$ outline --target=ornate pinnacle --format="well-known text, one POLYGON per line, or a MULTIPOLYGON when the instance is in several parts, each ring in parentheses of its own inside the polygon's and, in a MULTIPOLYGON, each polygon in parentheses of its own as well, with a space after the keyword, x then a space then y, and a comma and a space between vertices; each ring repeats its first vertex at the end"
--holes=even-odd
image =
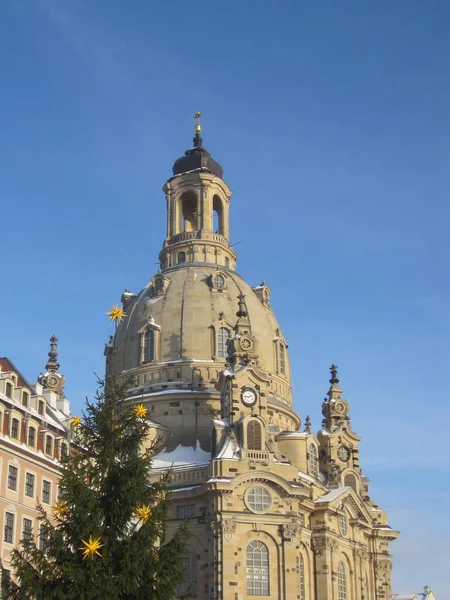
POLYGON ((331 384, 337 384, 339 383, 339 379, 337 378, 337 374, 338 366, 333 363, 330 368, 331 375, 331 379, 329 380, 331 384))
POLYGON ((311 430, 311 420, 309 415, 307 415, 305 421, 305 427, 304 431, 306 432, 310 432, 311 430))
POLYGON ((247 308, 245 302, 245 295, 241 293, 238 297, 239 300, 238 305, 238 310, 236 314, 237 318, 243 318, 247 317, 247 308))
POLYGON ((46 365, 46 369, 49 370, 57 371, 60 365, 57 359, 58 354, 57 349, 57 345, 58 339, 54 334, 50 339, 50 350, 48 353, 49 358, 46 365))

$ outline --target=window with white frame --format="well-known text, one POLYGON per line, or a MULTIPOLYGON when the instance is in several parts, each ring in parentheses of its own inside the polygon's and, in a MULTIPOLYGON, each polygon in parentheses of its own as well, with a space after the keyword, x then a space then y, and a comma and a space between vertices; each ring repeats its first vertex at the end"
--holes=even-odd
POLYGON ((338 567, 338 600, 347 600, 347 583, 345 565, 341 562, 339 562, 338 567))
POLYGON ((42 487, 42 501, 43 503, 50 504, 51 494, 51 482, 49 481, 43 480, 42 487))
POLYGON ((34 497, 35 483, 35 475, 27 472, 26 474, 25 481, 25 495, 29 497, 34 497))
POLYGON ((23 518, 22 527, 22 539, 25 540, 31 540, 33 536, 32 529, 32 520, 28 518, 23 518))
POLYGON ((8 472, 8 489, 15 491, 17 490, 17 488, 18 468, 12 465, 9 465, 8 472))
POLYGON ((258 540, 254 540, 247 547, 246 556, 247 595, 260 596, 269 596, 269 552, 267 546, 258 540))
POLYGON ((226 358, 227 354, 227 341, 229 337, 230 330, 225 327, 219 327, 217 334, 217 354, 218 358, 226 358))
POLYGON ((5 515, 4 537, 4 541, 8 543, 13 543, 14 535, 14 527, 15 517, 14 513, 6 512, 5 515))
POLYGON ((309 473, 315 477, 318 477, 319 475, 318 454, 316 446, 314 444, 310 444, 309 449, 309 473))

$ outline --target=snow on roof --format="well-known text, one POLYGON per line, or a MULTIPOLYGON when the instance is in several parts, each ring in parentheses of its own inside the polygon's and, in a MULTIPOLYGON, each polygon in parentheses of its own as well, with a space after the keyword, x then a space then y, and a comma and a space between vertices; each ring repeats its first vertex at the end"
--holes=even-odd
POLYGON ((315 504, 321 503, 325 503, 330 502, 334 500, 349 490, 351 488, 348 486, 344 486, 346 487, 341 487, 333 490, 329 492, 323 496, 315 500, 315 504))
POLYGON ((218 458, 224 459, 239 460, 239 455, 240 449, 237 445, 234 449, 233 444, 231 439, 227 438, 223 447, 217 457, 218 458))
POLYGON ((194 447, 192 446, 183 446, 180 444, 169 452, 164 451, 155 456, 152 462, 152 468, 157 469, 176 467, 208 465, 210 461, 210 453, 202 450, 199 444, 194 447))
POLYGON ((402 593, 398 594, 393 594, 392 599, 395 600, 426 600, 427 596, 428 595, 422 592, 421 593, 405 594, 402 593))

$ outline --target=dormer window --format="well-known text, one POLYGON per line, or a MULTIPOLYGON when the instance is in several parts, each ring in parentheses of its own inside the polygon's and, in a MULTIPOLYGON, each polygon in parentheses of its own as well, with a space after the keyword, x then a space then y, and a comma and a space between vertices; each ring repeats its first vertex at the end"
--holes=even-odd
POLYGON ((53 441, 52 437, 49 435, 46 436, 45 447, 45 452, 46 454, 51 456, 52 455, 53 441))
POLYGON ((143 361, 148 362, 155 360, 155 331, 151 329, 147 329, 144 335, 144 345, 143 350, 144 354, 143 361))
POLYGON ((22 404, 24 407, 28 407, 29 405, 29 398, 30 398, 28 393, 24 391, 22 394, 22 404))
POLYGON ((213 286, 217 289, 223 289, 225 286, 225 281, 224 277, 220 274, 218 274, 214 276, 213 281, 213 286))
POLYGON ((13 418, 12 420, 11 429, 11 437, 17 439, 19 438, 19 421, 17 418, 13 418))
POLYGON ((160 326, 156 324, 152 316, 148 322, 139 332, 141 336, 141 353, 140 362, 141 364, 158 361, 159 353, 160 326))
POLYGON ((44 415, 45 413, 45 403, 43 400, 39 400, 38 403, 38 412, 40 415, 44 415))
POLYGON ((226 358, 227 354, 227 341, 230 335, 230 329, 223 327, 219 327, 217 334, 217 358, 226 358))
POLYGON ((13 394, 13 385, 9 382, 6 383, 5 393, 7 397, 11 399, 13 394))

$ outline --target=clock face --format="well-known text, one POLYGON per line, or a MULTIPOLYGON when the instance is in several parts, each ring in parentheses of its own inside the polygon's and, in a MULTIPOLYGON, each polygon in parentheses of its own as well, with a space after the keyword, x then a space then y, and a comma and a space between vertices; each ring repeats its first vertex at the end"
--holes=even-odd
POLYGON ((346 446, 342 445, 341 445, 338 450, 338 456, 341 461, 346 462, 349 460, 350 456, 350 451, 346 446))
POLYGON ((256 402, 256 395, 255 391, 249 388, 245 388, 242 392, 241 397, 243 403, 247 406, 251 406, 255 404, 256 402))

